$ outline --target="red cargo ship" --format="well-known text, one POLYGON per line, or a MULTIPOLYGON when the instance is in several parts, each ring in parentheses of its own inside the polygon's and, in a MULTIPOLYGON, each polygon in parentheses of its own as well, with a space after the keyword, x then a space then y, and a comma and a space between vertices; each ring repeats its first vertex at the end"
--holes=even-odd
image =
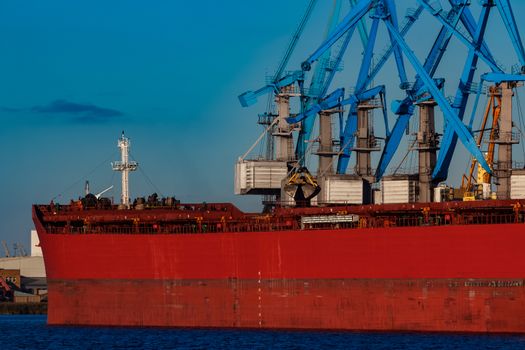
POLYGON ((525 261, 522 250, 525 245, 524 200, 389 205, 349 206, 276 210, 272 215, 245 214, 230 204, 181 204, 141 210, 82 208, 76 205, 61 206, 37 205, 33 207, 33 216, 44 254, 49 288, 49 324, 278 328, 502 332, 525 332, 525 261))
MULTIPOLYGON (((397 31, 393 1, 361 1, 332 32, 342 37, 344 28, 353 28, 370 9, 374 23, 371 37, 376 37, 379 18, 385 22, 393 44, 386 57, 401 48, 417 73, 415 84, 402 79, 400 86, 409 93, 405 99, 392 104, 397 120, 392 132, 388 130, 385 86, 373 86, 373 46, 367 43, 356 89, 348 95, 341 88, 328 95, 315 84, 339 69, 340 59, 333 62, 327 48, 339 39, 330 37, 296 72, 284 75, 284 63, 268 86, 238 96, 245 107, 270 90, 277 105, 258 117, 270 143, 263 161, 245 159, 255 145, 236 164, 235 193, 265 195, 267 214, 244 213, 230 203, 182 204, 172 198, 159 200, 155 196, 130 203, 127 174, 138 166, 128 159, 128 139, 123 136, 119 141, 123 159, 112 166, 123 174, 121 204, 89 194, 79 202, 33 206, 33 219, 38 232, 46 266, 49 296, 48 324, 94 325, 373 330, 396 331, 525 332, 525 169, 513 163, 512 148, 517 143, 512 116, 512 95, 525 79, 525 64, 521 64, 518 74, 500 74, 496 63, 484 80, 493 84, 488 90, 489 101, 476 141, 462 121, 470 91, 476 90, 479 96, 484 89, 472 87, 477 58, 468 58, 453 105, 442 95, 444 80, 432 76, 448 43, 446 27, 442 28, 423 67, 397 31), (420 123, 411 148, 417 150, 419 159, 417 175, 383 176, 416 107, 420 123), (474 158, 461 192, 436 183, 446 177, 457 133, 474 158), (443 147, 437 160, 440 134, 436 133, 434 109, 438 104, 446 120, 443 147), (320 161, 314 178, 305 167, 304 156, 313 144, 320 161), (383 111, 386 135, 383 139, 374 135, 373 109, 383 111), (306 92, 304 75, 318 57, 320 68, 306 92), (372 172, 371 153, 380 149, 380 138, 386 141, 377 171, 372 172), (319 137, 310 141, 313 121, 306 127, 306 119, 319 115, 319 137), (346 175, 350 152, 355 155, 354 175, 346 175), (291 113, 290 98, 302 99, 292 105, 301 109, 298 113, 291 113), (344 105, 350 110, 347 124, 343 126, 344 105), (339 138, 333 138, 334 123, 339 125, 339 138), (332 168, 335 157, 339 157, 337 172, 332 168), (480 151, 486 143, 487 153, 480 151)), ((483 38, 490 8, 496 4, 507 24, 516 27, 508 2, 484 2, 478 26, 462 14, 467 4, 458 4, 445 15, 463 23, 473 39, 468 57, 487 51, 483 38)), ((407 12, 405 30, 425 8, 442 20, 442 11, 422 2, 419 10, 407 12)), ((310 5, 285 57, 286 63, 311 9, 310 5)), ((405 74, 399 51, 395 53, 400 79, 405 74)), ((516 44, 520 39, 513 30, 509 31, 516 44)), ((516 45, 525 62, 522 45, 516 45)))
MULTIPOLYGON (((525 332, 525 261, 524 257, 525 237, 525 170, 502 167, 509 162, 497 160, 498 192, 493 194, 482 170, 478 171, 478 184, 467 187, 460 201, 448 187, 433 186, 430 179, 436 147, 420 147, 420 176, 383 177, 380 190, 370 188, 367 176, 330 174, 313 178, 304 167, 288 171, 289 161, 239 161, 236 168, 236 192, 243 193, 272 193, 282 201, 266 214, 244 213, 231 204, 181 204, 173 198, 159 199, 153 196, 130 203, 127 174, 139 165, 128 159, 129 140, 123 135, 119 142, 123 159, 113 164, 113 169, 122 172, 122 196, 120 205, 113 205, 111 200, 88 194, 79 202, 33 206, 33 217, 43 250, 49 293, 48 323, 53 324, 206 327, 242 327, 322 329, 504 332, 525 332), (340 204, 370 201, 372 193, 382 193, 385 204, 340 204), (317 203, 310 203, 317 194, 317 203)), ((370 169, 370 157, 360 157, 356 163, 363 169, 370 169)), ((498 145, 503 150, 511 144, 498 145)))
MULTIPOLYGON (((128 173, 139 165, 128 159, 129 140, 124 135, 119 140, 123 160, 112 165, 114 169, 122 172, 122 197, 120 206, 88 193, 82 200, 65 205, 34 205, 33 218, 44 254, 49 292, 48 323, 56 324, 205 327, 289 328, 318 329, 516 332, 525 332, 525 261, 522 250, 525 245, 524 200, 490 200, 368 205, 321 205, 306 207, 276 206, 269 214, 248 214, 227 203, 181 204, 173 198, 159 199, 155 196, 130 202, 128 195, 128 173)), ((305 171, 299 178, 300 201, 304 204, 313 182, 305 171)), ((343 177, 342 181, 352 184, 354 180, 343 177)))

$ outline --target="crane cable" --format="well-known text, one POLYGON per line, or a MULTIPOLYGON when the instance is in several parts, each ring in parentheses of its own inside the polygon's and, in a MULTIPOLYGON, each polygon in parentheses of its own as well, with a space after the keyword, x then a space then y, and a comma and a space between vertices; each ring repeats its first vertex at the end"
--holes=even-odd
POLYGON ((275 118, 272 122, 263 132, 254 143, 239 159, 239 160, 243 161, 259 143, 262 139, 278 121, 278 118, 275 118))
MULTIPOLYGON (((165 197, 162 193, 152 181, 145 172, 143 168, 144 168, 143 166, 139 166, 138 169, 139 171, 144 177, 155 192, 161 197, 165 197)), ((130 152, 130 157, 133 161, 137 161, 136 160, 130 152)))
MULTIPOLYGON (((521 141, 522 154, 525 158, 525 134, 524 136, 525 127, 525 120, 523 116, 523 113, 518 92, 516 90, 516 95, 515 93, 516 98, 517 106, 519 121, 519 127, 516 128, 519 130, 521 136, 522 142, 521 141)), ((525 159, 524 160, 524 167, 525 165, 525 159)))
POLYGON ((120 153, 117 151, 113 152, 112 152, 110 156, 103 161, 90 171, 73 183, 68 187, 64 190, 59 193, 52 198, 52 202, 58 198, 62 197, 62 196, 70 191, 81 182, 86 179, 86 177, 92 174, 104 165, 110 163, 111 160, 115 158, 116 154, 120 153))

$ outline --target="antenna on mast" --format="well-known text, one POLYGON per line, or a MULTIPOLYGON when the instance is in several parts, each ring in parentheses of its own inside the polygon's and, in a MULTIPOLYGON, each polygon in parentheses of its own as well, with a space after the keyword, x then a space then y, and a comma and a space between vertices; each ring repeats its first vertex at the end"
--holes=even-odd
POLYGON ((136 161, 130 161, 129 157, 130 139, 124 136, 124 131, 122 131, 122 135, 119 139, 117 144, 121 151, 121 161, 116 161, 111 164, 114 171, 120 171, 122 174, 122 187, 121 204, 126 208, 130 209, 129 192, 129 172, 137 170, 138 164, 136 161))

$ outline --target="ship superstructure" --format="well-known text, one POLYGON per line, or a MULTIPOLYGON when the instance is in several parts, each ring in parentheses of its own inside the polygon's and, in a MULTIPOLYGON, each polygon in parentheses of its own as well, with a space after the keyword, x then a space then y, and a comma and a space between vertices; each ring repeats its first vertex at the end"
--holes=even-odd
POLYGON ((129 185, 129 172, 137 170, 138 164, 136 161, 130 161, 129 156, 130 140, 124 134, 122 131, 122 135, 118 142, 118 146, 121 152, 121 160, 116 162, 112 163, 113 170, 121 172, 122 182, 121 200, 121 204, 123 208, 130 208, 129 185))

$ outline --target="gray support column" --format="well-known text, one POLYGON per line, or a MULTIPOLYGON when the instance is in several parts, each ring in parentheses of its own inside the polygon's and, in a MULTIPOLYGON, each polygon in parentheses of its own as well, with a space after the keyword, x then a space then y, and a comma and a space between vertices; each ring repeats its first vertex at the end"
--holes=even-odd
POLYGON ((358 107, 358 114, 357 116, 358 120, 355 151, 356 153, 356 160, 355 173, 361 177, 373 183, 373 176, 371 166, 371 151, 376 149, 375 139, 370 129, 370 113, 372 109, 376 107, 373 103, 373 101, 361 103, 358 107))
POLYGON ((293 144, 292 127, 284 120, 289 116, 290 110, 290 103, 289 101, 290 97, 285 90, 281 94, 277 95, 276 100, 278 111, 278 121, 276 125, 276 129, 273 134, 275 142, 275 160, 288 161, 292 160, 294 155, 293 150, 293 144))
POLYGON ((496 165, 495 173, 497 181, 497 199, 510 199, 510 178, 512 167, 512 144, 517 142, 512 137, 512 100, 514 83, 503 83, 500 85, 501 91, 501 108, 499 120, 498 137, 495 142, 498 144, 498 157, 496 165))
POLYGON ((419 104, 419 130, 417 134, 417 140, 419 159, 418 171, 419 177, 419 202, 432 202, 433 198, 433 191, 434 185, 432 181, 432 173, 436 164, 436 154, 438 142, 437 135, 435 131, 434 113, 434 109, 436 105, 435 101, 430 100, 419 104))
POLYGON ((319 115, 319 148, 317 154, 319 158, 318 175, 330 175, 334 173, 333 166, 333 159, 334 153, 333 149, 332 126, 332 111, 322 111, 319 115))

